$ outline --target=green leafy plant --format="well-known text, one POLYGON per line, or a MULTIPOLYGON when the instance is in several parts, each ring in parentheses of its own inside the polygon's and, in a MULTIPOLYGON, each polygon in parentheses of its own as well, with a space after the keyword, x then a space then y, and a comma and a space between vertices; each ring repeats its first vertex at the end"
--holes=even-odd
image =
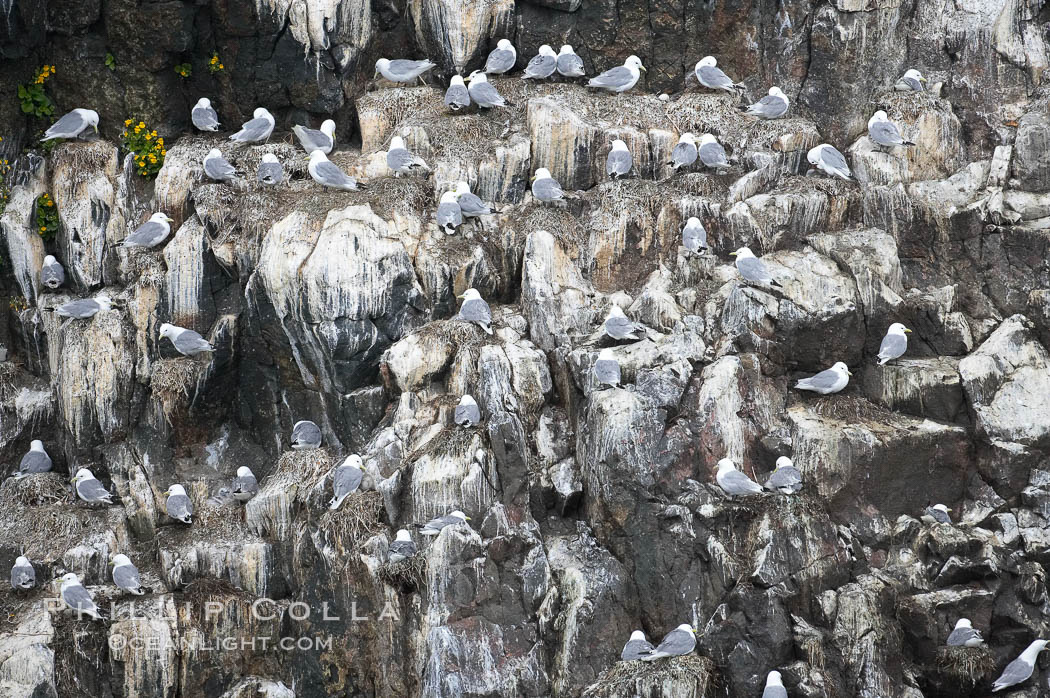
POLYGON ((116 69, 116 61, 115 56, 111 53, 107 52, 104 59, 105 66, 112 71, 116 69))
POLYGON ((190 77, 192 74, 192 65, 189 63, 183 63, 177 64, 174 68, 175 72, 183 78, 185 79, 190 77))
POLYGON ((51 116, 56 108, 45 92, 44 85, 47 79, 55 73, 55 66, 46 64, 37 71, 32 82, 28 84, 18 85, 17 92, 23 113, 38 117, 51 116))
POLYGON ((25 310, 29 305, 27 300, 21 296, 11 296, 9 299, 9 307, 13 312, 19 313, 25 310))
POLYGON ((53 199, 46 192, 36 199, 35 208, 35 223, 37 231, 42 238, 46 240, 52 239, 59 232, 59 220, 58 211, 53 199))
POLYGON ((161 169, 167 152, 163 137, 158 137, 156 130, 150 130, 143 120, 135 123, 133 119, 126 119, 125 128, 121 135, 124 148, 134 154, 134 168, 137 173, 145 177, 154 177, 161 169))
POLYGON ((210 73, 216 73, 220 72, 224 70, 224 64, 221 62, 217 53, 213 53, 212 57, 209 60, 208 65, 208 69, 210 73))

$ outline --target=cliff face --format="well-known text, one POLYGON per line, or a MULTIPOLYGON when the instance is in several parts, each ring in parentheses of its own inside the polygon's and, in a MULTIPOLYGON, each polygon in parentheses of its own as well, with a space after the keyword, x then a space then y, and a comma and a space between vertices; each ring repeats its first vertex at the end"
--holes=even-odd
MULTIPOLYGON (((1041 80, 1049 56, 1042 3, 867 0, 748 2, 345 0, 0 2, 0 81, 7 96, 44 61, 58 68, 47 89, 62 110, 84 105, 100 111, 103 139, 26 153, 42 123, 24 119, 13 96, 0 101, 0 153, 15 162, 0 227, 6 244, 1 280, 11 300, 0 372, 0 452, 10 474, 32 439, 44 439, 56 472, 0 484, 0 571, 27 555, 43 588, 0 592, 0 696, 164 696, 688 697, 760 695, 768 671, 781 670, 790 696, 984 696, 1003 665, 1050 628, 1046 593, 1050 508, 1050 267, 1050 125, 1041 80), (649 69, 632 95, 599 96, 574 83, 526 84, 516 75, 492 80, 512 108, 451 116, 440 103, 448 74, 475 69, 501 37, 514 39, 522 66, 541 44, 573 44, 592 75, 637 53, 649 69), (336 164, 370 184, 364 192, 325 192, 306 175, 306 156, 286 133, 325 114, 338 122, 336 164), (700 92, 690 71, 708 53, 756 99, 775 83, 793 100, 787 119, 755 123, 738 114, 734 97, 700 92), (802 493, 727 500, 714 481, 715 463, 725 456, 762 483, 779 455, 790 455, 806 480, 802 493), (233 148, 223 135, 187 134, 190 105, 207 94, 229 127, 264 105, 279 117, 270 145, 233 148), (615 664, 632 629, 655 640, 683 622, 698 629, 697 655, 651 665, 615 664), (668 156, 683 131, 715 133, 733 161, 729 174, 672 173, 668 156), (146 181, 113 143, 131 116, 149 121, 169 142, 163 170, 146 181), (500 210, 446 235, 434 222, 438 197, 461 180, 500 210), (386 550, 397 529, 460 509, 472 519, 420 544, 417 562, 392 566, 386 550), (371 84, 378 56, 433 58, 440 88, 371 84), (83 622, 48 605, 61 574, 74 571, 112 618, 83 622), (824 141, 843 151, 860 183, 806 176, 806 151, 824 141), (364 489, 330 513, 331 469, 353 452, 364 459, 364 489), (158 209, 173 218, 171 240, 153 252, 116 245, 158 209), (845 392, 817 398, 789 387, 840 360, 855 374, 845 392), (382 155, 394 134, 431 165, 432 176, 392 178, 382 155), (784 288, 744 284, 727 254, 746 244, 765 260, 784 288), (93 508, 75 499, 66 481, 78 467, 90 467, 120 503, 93 508), (157 335, 165 321, 200 332, 216 346, 209 358, 188 359, 157 335), (106 564, 114 553, 127 553, 143 573, 147 597, 120 596, 106 564), (883 152, 867 138, 866 121, 882 108, 916 147, 883 152), (492 306, 494 334, 452 318, 463 290, 475 287, 492 306), (118 304, 91 320, 66 322, 48 309, 105 290, 118 304), (529 175, 543 166, 573 194, 563 206, 543 206, 529 195, 529 175), (648 328, 642 340, 614 345, 600 331, 612 304, 648 328), (250 177, 231 186, 206 180, 200 160, 214 146, 250 177), (946 653, 944 639, 960 616, 984 631, 989 649, 946 653), (904 359, 874 366, 885 328, 897 321, 914 330, 904 359), (603 170, 612 138, 628 143, 636 168, 631 178, 610 183, 603 170), (624 388, 597 390, 590 370, 601 348, 613 347, 624 388), (189 528, 166 517, 164 490, 183 483, 198 512, 189 528), (36 198, 46 191, 56 200, 61 232, 45 242, 32 222, 36 198), (293 180, 273 190, 256 187, 253 174, 264 152, 275 153, 293 180), (322 429, 322 451, 290 451, 291 425, 308 418, 322 429), (702 219, 712 251, 698 257, 679 246, 689 216, 702 219), (238 466, 258 476, 261 492, 245 506, 228 496, 238 466), (474 395, 483 416, 478 427, 455 427, 452 413, 462 394, 474 395), (922 68, 932 89, 919 95, 893 92, 893 83, 909 67, 922 68), (52 292, 38 281, 46 253, 65 265, 68 285, 52 292), (930 503, 952 507, 952 526, 919 520, 930 503)), ((1039 668, 1014 696, 1048 695, 1047 673, 1039 668)))

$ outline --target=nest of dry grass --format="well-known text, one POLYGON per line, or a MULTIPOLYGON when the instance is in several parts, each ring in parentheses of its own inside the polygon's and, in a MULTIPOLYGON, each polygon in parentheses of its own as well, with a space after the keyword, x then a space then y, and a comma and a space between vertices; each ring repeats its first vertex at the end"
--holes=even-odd
POLYGON ((874 421, 879 422, 891 421, 893 413, 884 407, 877 405, 858 395, 828 395, 807 400, 806 404, 812 411, 820 416, 842 422, 855 423, 874 421))
POLYGON ((706 698, 715 696, 717 680, 714 663, 708 658, 695 654, 651 662, 633 661, 620 661, 600 675, 597 681, 583 691, 580 698, 624 698, 628 696, 649 696, 659 685, 672 685, 682 688, 682 693, 706 698))
POLYGON ((160 401, 166 419, 170 425, 177 410, 187 405, 200 386, 207 372, 207 364, 190 357, 181 357, 173 359, 161 359, 153 364, 150 382, 153 393, 160 401))
POLYGON ((385 513, 382 495, 375 490, 363 491, 359 490, 346 497, 339 508, 334 511, 326 509, 318 522, 318 528, 327 535, 330 541, 342 552, 357 548, 361 543, 384 529, 383 521, 385 513))
POLYGON ((990 650, 983 647, 970 648, 964 647, 942 647, 938 649, 936 660, 938 671, 952 683, 966 683, 971 689, 987 674, 996 668, 995 660, 990 650))
POLYGON ((165 281, 166 270, 162 257, 162 253, 158 250, 132 247, 127 249, 126 278, 133 279, 135 284, 140 287, 158 287, 165 281))
POLYGON ((274 484, 284 487, 296 487, 296 500, 301 501, 308 500, 316 485, 326 477, 332 468, 334 461, 330 453, 323 448, 315 449, 293 450, 285 452, 280 456, 273 472, 266 478, 264 486, 269 487, 274 484))
POLYGON ((366 200, 358 203, 367 203, 378 216, 385 219, 390 219, 395 211, 403 214, 422 215, 429 208, 433 206, 434 199, 431 186, 423 177, 383 177, 369 180, 363 193, 366 200))
POLYGON ((6 501, 10 497, 24 507, 31 507, 52 505, 60 503, 71 503, 73 499, 73 494, 69 485, 63 477, 54 472, 30 474, 23 478, 9 478, 3 485, 3 496, 6 501))
POLYGON ((378 570, 378 576, 385 583, 395 588, 401 593, 409 594, 414 593, 425 587, 428 571, 428 564, 424 555, 417 554, 412 557, 398 562, 389 562, 381 566, 378 570))

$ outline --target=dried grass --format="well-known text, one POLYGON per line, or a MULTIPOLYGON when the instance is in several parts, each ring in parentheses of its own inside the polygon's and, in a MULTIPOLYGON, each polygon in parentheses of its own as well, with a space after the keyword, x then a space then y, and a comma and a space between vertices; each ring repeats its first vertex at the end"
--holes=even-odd
POLYGON ((893 418, 893 413, 884 407, 877 405, 858 395, 827 395, 806 400, 807 405, 811 411, 822 417, 848 423, 875 422, 890 422, 893 418))
POLYGON ((303 501, 309 498, 311 490, 322 480, 326 477, 332 468, 334 461, 326 449, 305 449, 284 452, 279 458, 274 470, 265 480, 264 486, 269 487, 274 484, 285 486, 295 486, 297 490, 297 500, 303 501))
POLYGON ((208 364, 192 357, 181 357, 173 359, 161 359, 153 364, 150 383, 153 393, 160 401, 165 418, 170 425, 180 408, 188 406, 192 395, 195 395, 207 373, 208 364))
POLYGON ((385 528, 383 521, 385 512, 382 495, 376 490, 364 491, 359 490, 346 497, 339 508, 334 511, 327 509, 318 521, 318 527, 342 553, 358 547, 363 542, 385 528))
POLYGON ((963 647, 942 647, 938 649, 936 660, 938 671, 948 679, 950 683, 966 683, 971 689, 987 674, 996 668, 995 658, 989 649, 982 647, 971 648, 963 647))
POLYGON ((59 474, 52 472, 27 475, 23 478, 10 478, 3 485, 3 495, 5 499, 9 496, 24 507, 44 506, 62 503, 72 503, 74 499, 69 483, 59 474))
POLYGON ((425 216, 427 209, 433 206, 434 201, 432 189, 428 181, 418 177, 385 177, 369 180, 363 193, 366 200, 358 203, 368 203, 376 215, 389 220, 396 211, 406 215, 414 215, 425 216))
POLYGON ((425 555, 416 554, 412 557, 398 562, 389 562, 378 568, 378 576, 385 583, 395 588, 402 593, 408 594, 417 592, 425 587, 428 573, 428 564, 425 555))
POLYGON ((652 689, 662 685, 670 685, 681 689, 683 694, 706 698, 716 696, 717 682, 714 662, 696 653, 652 662, 632 661, 621 661, 601 674, 596 682, 585 689, 580 698, 623 698, 631 696, 649 696, 652 689))

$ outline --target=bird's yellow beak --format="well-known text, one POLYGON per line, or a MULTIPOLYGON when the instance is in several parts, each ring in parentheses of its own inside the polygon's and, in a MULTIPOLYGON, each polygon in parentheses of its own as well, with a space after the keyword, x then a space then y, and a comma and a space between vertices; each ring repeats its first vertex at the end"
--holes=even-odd
POLYGON ((165 219, 168 222, 174 222, 174 219, 166 216, 165 219))
POLYGON ((734 251, 734 252, 729 253, 730 256, 736 256, 738 253, 734 251))
POLYGON ((853 376, 852 372, 851 372, 847 369, 846 368, 847 375, 852 376, 853 376))
POLYGON ((905 327, 903 331, 906 333, 912 333, 912 330, 905 327))
POLYGON ((458 299, 464 299, 465 297, 465 293, 463 294, 459 294, 455 297, 458 299))
POLYGON ((947 508, 948 513, 949 512, 954 511, 950 508, 947 508))
POLYGON ((921 83, 926 83, 928 82, 927 78, 923 77, 920 77, 919 79, 921 83))
POLYGON ((472 520, 471 517, 467 516, 464 518, 468 521, 472 520))
POLYGON ((97 125, 93 125, 93 126, 95 133, 98 133, 98 127, 97 125))
POLYGON ((690 628, 690 630, 694 635, 698 632, 697 631, 695 628, 690 628))
MULTIPOLYGON (((644 72, 647 72, 647 70, 644 66, 640 65, 639 64, 639 69, 644 72)), ((695 634, 695 631, 694 632, 695 634)))

